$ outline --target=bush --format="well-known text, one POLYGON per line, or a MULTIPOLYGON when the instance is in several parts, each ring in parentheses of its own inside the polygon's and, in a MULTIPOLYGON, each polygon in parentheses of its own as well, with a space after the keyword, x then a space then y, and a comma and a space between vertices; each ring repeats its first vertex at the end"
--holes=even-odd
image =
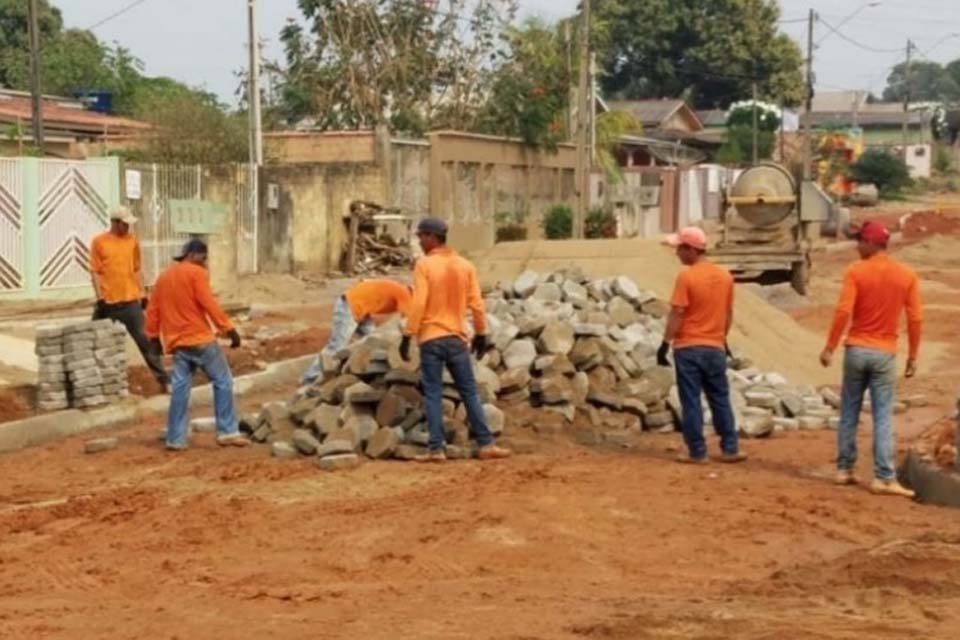
POLYGON ((951 150, 942 146, 937 145, 935 149, 935 153, 933 161, 933 170, 940 174, 946 174, 951 172, 953 164, 953 159, 951 150))
POLYGON ((495 236, 495 242, 518 241, 527 239, 527 230, 526 223, 527 214, 524 210, 514 212, 501 212, 494 215, 496 227, 495 236))
POLYGON ((601 208, 595 208, 590 211, 585 220, 585 237, 590 239, 599 238, 614 238, 617 234, 617 227, 616 218, 612 212, 605 211, 601 208))
POLYGON ((542 221, 542 225, 546 239, 564 239, 572 237, 573 215, 572 211, 567 205, 553 205, 547 212, 542 221))
POLYGON ((867 149, 851 168, 850 177, 853 181, 861 183, 871 183, 876 185, 882 196, 888 198, 893 195, 899 194, 902 189, 911 183, 908 168, 902 159, 884 151, 876 149, 867 149))

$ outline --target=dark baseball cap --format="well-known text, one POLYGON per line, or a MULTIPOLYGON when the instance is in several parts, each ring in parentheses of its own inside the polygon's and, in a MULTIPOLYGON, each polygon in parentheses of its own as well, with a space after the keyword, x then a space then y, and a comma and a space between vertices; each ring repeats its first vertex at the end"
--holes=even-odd
POLYGON ((208 248, 205 242, 204 242, 198 238, 192 238, 185 243, 178 254, 172 258, 176 261, 181 261, 189 255, 189 254, 194 253, 206 255, 208 252, 208 248))
POLYGON ((439 237, 447 235, 448 229, 448 225, 444 220, 434 217, 428 217, 419 221, 416 231, 417 234, 425 233, 439 237))

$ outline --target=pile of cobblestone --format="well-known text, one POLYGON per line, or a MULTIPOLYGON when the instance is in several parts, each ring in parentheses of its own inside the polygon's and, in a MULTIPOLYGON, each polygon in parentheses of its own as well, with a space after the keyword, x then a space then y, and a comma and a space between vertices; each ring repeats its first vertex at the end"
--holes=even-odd
MULTIPOLYGON (((502 434, 515 407, 532 407, 590 434, 590 442, 624 442, 626 436, 646 431, 674 431, 680 422, 681 408, 672 368, 656 366, 656 353, 670 306, 626 277, 591 279, 575 268, 543 275, 530 271, 485 293, 489 349, 474 365, 478 388, 492 432, 502 434)), ((424 452, 428 437, 415 347, 409 362, 399 357, 400 321, 395 319, 333 356, 323 357, 324 377, 319 383, 299 389, 289 401, 269 403, 259 414, 245 417, 240 426, 257 442, 272 444, 274 456, 315 455, 323 468, 341 468, 358 464, 360 457, 413 459, 424 452)), ((835 427, 839 399, 832 390, 792 385, 780 374, 761 371, 734 356, 729 375, 738 428, 745 437, 765 437, 779 431, 835 427)), ((470 457, 476 449, 470 438, 465 409, 451 377, 446 373, 443 403, 449 458, 470 457)), ((705 423, 712 424, 709 409, 704 401, 705 423)))
POLYGON ((69 408, 88 408, 114 402, 128 394, 126 349, 125 349, 126 333, 123 325, 107 320, 99 320, 68 325, 40 325, 36 331, 36 353, 39 361, 37 406, 39 410, 48 411, 69 408))

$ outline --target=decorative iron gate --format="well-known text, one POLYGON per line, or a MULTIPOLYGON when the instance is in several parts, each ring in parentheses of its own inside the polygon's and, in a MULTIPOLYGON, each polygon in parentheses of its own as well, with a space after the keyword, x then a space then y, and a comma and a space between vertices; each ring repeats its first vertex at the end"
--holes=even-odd
POLYGON ((0 291, 21 291, 24 287, 24 228, 22 167, 17 159, 0 159, 0 291))

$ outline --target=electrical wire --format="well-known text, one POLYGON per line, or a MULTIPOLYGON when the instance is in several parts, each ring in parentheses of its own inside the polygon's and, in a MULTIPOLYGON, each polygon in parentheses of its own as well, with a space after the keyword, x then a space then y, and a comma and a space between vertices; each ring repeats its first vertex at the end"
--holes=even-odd
POLYGON ((115 12, 89 27, 88 30, 92 31, 112 20, 124 14, 147 1, 148 0, 136 0, 124 6, 115 12))
POLYGON ((817 20, 833 33, 850 44, 867 51, 874 53, 896 53, 901 51, 901 48, 891 49, 882 49, 863 44, 851 38, 834 27, 819 16, 818 15, 817 20))

